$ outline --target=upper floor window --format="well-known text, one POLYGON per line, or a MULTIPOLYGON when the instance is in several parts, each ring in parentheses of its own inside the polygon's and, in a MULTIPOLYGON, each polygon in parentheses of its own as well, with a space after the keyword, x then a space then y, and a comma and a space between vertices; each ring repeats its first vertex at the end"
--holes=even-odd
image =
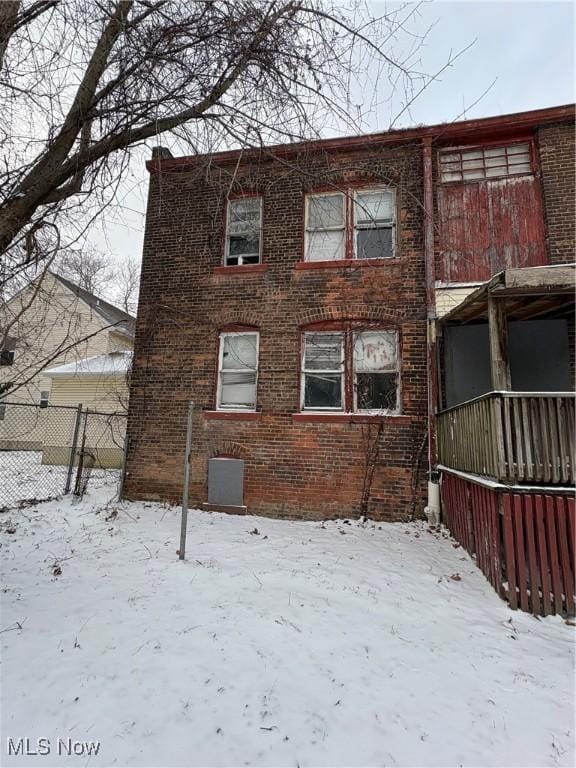
POLYGON ((13 365, 14 361, 16 344, 16 339, 12 337, 7 337, 3 347, 0 351, 0 366, 9 366, 13 365))
POLYGON ((448 149, 440 152, 440 170, 442 182, 467 181, 532 173, 529 142, 523 142, 500 146, 490 146, 465 149, 448 149))
POLYGON ((261 259, 262 200, 261 198, 253 197, 229 200, 227 208, 227 222, 225 252, 225 263, 228 267, 246 264, 258 264, 261 259))
POLYGON ((366 259, 389 258, 395 255, 396 204, 394 190, 386 189, 367 189, 354 191, 308 195, 306 199, 306 236, 305 259, 309 261, 322 261, 348 259, 366 259))
POLYGON ((41 391, 40 396, 39 408, 47 408, 49 404, 49 400, 50 392, 48 391, 41 391))
POLYGON ((259 333, 255 332, 228 332, 220 334, 217 408, 225 410, 255 410, 258 366, 259 333))
POLYGON ((398 335, 395 330, 374 329, 365 331, 350 330, 336 331, 305 332, 304 337, 302 367, 301 410, 323 411, 398 413, 400 409, 398 335))

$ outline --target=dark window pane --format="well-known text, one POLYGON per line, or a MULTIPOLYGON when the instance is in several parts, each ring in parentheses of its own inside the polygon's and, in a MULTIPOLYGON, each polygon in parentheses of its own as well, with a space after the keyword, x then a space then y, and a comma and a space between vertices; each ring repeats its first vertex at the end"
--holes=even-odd
POLYGON ((393 231, 391 227, 376 229, 367 229, 357 230, 357 258, 361 259, 384 258, 393 257, 393 231))
POLYGON ((356 375, 356 380, 357 410, 396 410, 397 404, 397 375, 394 373, 361 373, 356 375))
POLYGON ((11 366, 14 361, 14 351, 12 350, 4 349, 0 351, 0 366, 11 366))
POLYGON ((321 409, 330 408, 341 408, 342 403, 341 380, 341 375, 319 374, 305 374, 305 381, 304 407, 321 409))
POLYGON ((259 235, 247 235, 245 236, 231 236, 229 244, 229 254, 232 256, 247 254, 258 254, 259 250, 259 235))

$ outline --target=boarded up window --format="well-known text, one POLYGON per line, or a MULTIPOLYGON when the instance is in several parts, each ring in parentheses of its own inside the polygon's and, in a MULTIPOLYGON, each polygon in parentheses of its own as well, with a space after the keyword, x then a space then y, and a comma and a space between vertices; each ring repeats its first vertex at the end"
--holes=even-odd
POLYGON ((442 182, 438 189, 440 248, 437 274, 440 281, 449 283, 486 281, 498 272, 509 268, 545 265, 548 261, 545 243, 544 224, 539 180, 531 172, 529 142, 522 142, 498 147, 490 146, 465 150, 443 150, 440 154, 440 173, 442 182))

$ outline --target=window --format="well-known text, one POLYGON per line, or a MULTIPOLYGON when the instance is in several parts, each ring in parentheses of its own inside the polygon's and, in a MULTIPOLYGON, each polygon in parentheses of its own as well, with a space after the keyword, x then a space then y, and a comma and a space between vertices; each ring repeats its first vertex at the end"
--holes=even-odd
POLYGON ((0 351, 0 366, 9 366, 13 365, 14 361, 16 343, 16 339, 12 337, 7 337, 3 347, 0 351))
POLYGON ((303 408, 315 410, 343 410, 344 358, 344 333, 305 333, 303 368, 303 408))
POLYGON ((497 147, 491 146, 466 149, 449 149, 440 153, 440 169, 442 182, 464 181, 471 181, 496 177, 528 174, 532 172, 529 142, 523 142, 497 147))
POLYGON ((314 195, 307 198, 307 249, 306 261, 318 261, 343 259, 345 254, 345 196, 341 194, 331 194, 327 195, 314 195))
POLYGON ((398 333, 394 330, 373 329, 360 331, 351 328, 339 331, 306 332, 304 336, 302 365, 301 404, 302 410, 319 411, 398 413, 400 408, 398 341, 398 333))
POLYGON ((398 376, 397 335, 395 331, 382 331, 360 332, 355 334, 354 345, 354 390, 355 410, 359 410, 396 412, 398 408, 398 376))
POLYGON ((306 202, 306 245, 305 260, 310 261, 322 261, 346 259, 372 259, 389 258, 395 255, 395 233, 396 211, 395 192, 389 189, 367 189, 354 192, 350 189, 345 193, 332 193, 308 195, 306 202))
POLYGON ((261 245, 262 204, 261 198, 241 198, 228 201, 227 218, 227 231, 225 253, 225 265, 230 266, 237 266, 245 264, 256 264, 260 263, 261 245))
POLYGON ((390 191, 373 191, 371 192, 357 192, 355 199, 355 252, 358 259, 386 258, 394 255, 394 243, 395 207, 394 194, 390 191))
POLYGON ((221 334, 220 339, 217 408, 235 410, 255 410, 256 404, 259 334, 255 332, 230 332, 221 334))
POLYGON ((47 408, 49 403, 49 398, 50 392, 48 391, 41 391, 40 396, 40 402, 39 404, 40 408, 47 408))
POLYGON ((0 402, 0 421, 4 421, 7 409, 7 405, 4 403, 0 402))

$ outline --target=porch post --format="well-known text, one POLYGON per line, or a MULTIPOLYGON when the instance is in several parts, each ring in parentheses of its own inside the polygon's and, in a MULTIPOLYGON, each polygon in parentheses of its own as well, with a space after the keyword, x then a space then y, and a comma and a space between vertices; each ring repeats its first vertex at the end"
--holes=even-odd
POLYGON ((511 391, 511 381, 508 348, 508 338, 506 317, 504 309, 504 303, 502 299, 497 299, 489 294, 488 299, 488 314, 492 389, 500 391, 511 391))

